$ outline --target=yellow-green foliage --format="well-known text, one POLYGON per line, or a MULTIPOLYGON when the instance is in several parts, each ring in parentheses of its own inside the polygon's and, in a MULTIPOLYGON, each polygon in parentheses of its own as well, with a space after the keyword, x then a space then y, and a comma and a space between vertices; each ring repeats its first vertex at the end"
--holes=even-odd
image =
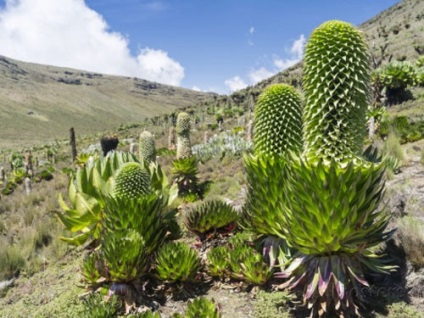
POLYGON ((304 78, 303 82, 306 102, 304 116, 304 131, 305 153, 308 158, 323 158, 341 161, 361 155, 365 129, 365 116, 368 105, 369 87, 369 62, 368 49, 363 33, 348 23, 339 21, 328 21, 313 31, 305 48, 304 69, 304 78))
POLYGON ((300 94, 291 86, 284 84, 275 84, 266 88, 259 97, 255 110, 255 116, 254 125, 255 129, 254 140, 255 153, 259 154, 276 155, 283 155, 290 151, 300 152, 302 145, 302 102, 300 94))
POLYGON ((115 179, 114 192, 117 197, 129 199, 134 199, 146 194, 150 191, 150 175, 141 164, 134 162, 125 163, 117 172, 115 179))

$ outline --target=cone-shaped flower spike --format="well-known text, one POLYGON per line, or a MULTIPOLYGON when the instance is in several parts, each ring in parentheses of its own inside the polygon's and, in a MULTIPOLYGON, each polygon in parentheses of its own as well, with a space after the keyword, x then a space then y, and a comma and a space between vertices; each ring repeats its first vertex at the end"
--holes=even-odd
POLYGON ((313 31, 305 48, 304 67, 304 78, 303 82, 306 102, 304 114, 304 130, 305 154, 308 159, 314 159, 321 158, 325 160, 333 160, 339 162, 355 158, 361 154, 365 130, 365 115, 368 104, 369 90, 369 57, 366 43, 363 34, 349 23, 338 21, 330 21, 323 24, 313 31))

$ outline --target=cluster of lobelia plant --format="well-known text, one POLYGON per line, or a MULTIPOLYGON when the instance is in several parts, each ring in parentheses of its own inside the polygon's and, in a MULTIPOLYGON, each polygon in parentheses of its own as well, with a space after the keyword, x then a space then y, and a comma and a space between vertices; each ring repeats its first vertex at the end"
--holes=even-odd
MULTIPOLYGON (((76 232, 76 236, 62 239, 70 243, 79 245, 85 243, 91 249, 80 268, 87 287, 92 290, 103 290, 108 296, 115 295, 125 302, 127 313, 136 304, 150 284, 155 285, 161 280, 165 286, 165 292, 190 291, 186 283, 199 282, 206 272, 213 276, 227 276, 250 283, 261 285, 268 281, 272 273, 258 252, 243 239, 236 237, 230 240, 224 249, 210 250, 206 264, 201 261, 202 247, 198 250, 190 248, 187 244, 173 241, 179 229, 175 222, 174 211, 168 207, 176 196, 176 185, 170 188, 166 178, 156 161, 151 161, 154 145, 152 134, 142 133, 140 141, 140 154, 141 164, 133 155, 120 152, 113 152, 102 158, 90 157, 75 173, 70 175, 69 189, 69 201, 73 204, 70 209, 60 197, 63 212, 55 212, 69 231, 76 232)), ((213 200, 199 203, 185 218, 185 224, 189 230, 198 235, 203 247, 205 242, 228 235, 236 229, 239 215, 230 205, 220 201, 213 200)), ((208 304, 203 301, 195 301, 188 308, 186 317, 198 317, 199 312, 203 312, 204 317, 218 317, 215 305, 208 304)))
POLYGON ((240 230, 239 222, 240 220, 240 214, 229 204, 216 199, 214 200, 207 200, 199 203, 185 214, 184 221, 186 228, 197 236, 198 241, 195 245, 198 249, 202 259, 205 260, 205 270, 208 275, 218 280, 234 279, 238 281, 242 281, 246 283, 246 287, 253 285, 264 285, 268 282, 272 275, 272 270, 266 263, 262 255, 255 246, 254 241, 249 232, 234 233, 240 230))
POLYGON ((347 316, 351 313, 359 315, 358 305, 362 303, 361 287, 368 286, 364 273, 376 271, 387 274, 395 267, 384 265, 379 256, 373 253, 372 248, 390 238, 394 231, 386 231, 389 215, 383 210, 378 210, 384 191, 384 175, 385 163, 375 164, 367 161, 362 155, 363 142, 365 133, 365 114, 368 106, 369 62, 367 47, 362 33, 349 24, 341 21, 328 21, 314 30, 306 46, 304 62, 304 107, 300 95, 291 87, 279 84, 267 88, 259 98, 255 113, 254 155, 244 157, 248 179, 249 193, 245 209, 248 223, 253 231, 265 238, 264 250, 273 259, 279 258, 281 269, 274 277, 288 279, 285 285, 291 289, 303 288, 303 301, 311 309, 311 316, 347 316), (276 236, 286 243, 273 244, 276 236))
MULTIPOLYGON (((125 303, 126 312, 130 312, 141 296, 143 291, 151 280, 159 280, 171 285, 194 281, 200 269, 200 261, 197 252, 184 243, 171 242, 179 235, 179 228, 175 220, 175 210, 170 205, 177 195, 177 186, 170 186, 166 177, 156 161, 148 162, 148 156, 141 150, 141 161, 129 153, 113 152, 102 158, 94 157, 88 159, 83 167, 79 167, 75 173, 70 175, 68 191, 72 207, 68 207, 60 197, 60 201, 63 211, 55 213, 67 229, 78 234, 70 238, 62 238, 67 242, 78 245, 89 242, 86 246, 90 248, 89 254, 85 257, 81 270, 86 286, 91 290, 104 290, 109 296, 115 294, 125 303)), ((151 154, 151 149, 145 153, 151 154)))

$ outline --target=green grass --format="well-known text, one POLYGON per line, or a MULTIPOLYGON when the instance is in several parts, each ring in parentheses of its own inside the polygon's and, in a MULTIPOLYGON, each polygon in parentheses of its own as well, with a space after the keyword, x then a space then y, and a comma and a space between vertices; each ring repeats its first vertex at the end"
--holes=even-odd
POLYGON ((254 305, 255 312, 254 315, 255 318, 268 318, 272 317, 279 318, 290 318, 288 304, 292 297, 286 292, 269 292, 261 291, 256 295, 256 299, 254 305))
POLYGON ((81 260, 77 253, 71 252, 63 259, 58 262, 45 267, 43 271, 37 273, 29 278, 24 276, 19 279, 19 288, 10 288, 3 297, 0 297, 0 317, 5 318, 25 318, 29 317, 44 318, 59 317, 68 318, 79 317, 83 309, 82 303, 80 301, 78 295, 83 293, 84 290, 77 286, 79 277, 77 273, 79 264, 81 260))

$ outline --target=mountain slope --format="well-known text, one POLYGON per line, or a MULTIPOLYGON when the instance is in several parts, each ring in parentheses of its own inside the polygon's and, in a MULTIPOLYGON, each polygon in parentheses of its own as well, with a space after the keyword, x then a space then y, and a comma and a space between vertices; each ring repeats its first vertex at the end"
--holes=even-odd
POLYGON ((70 128, 74 127, 77 135, 88 134, 117 128, 120 124, 139 122, 145 118, 171 112, 179 108, 186 107, 211 98, 211 94, 155 83, 136 78, 113 76, 64 68, 20 62, 12 59, 0 56, 0 148, 30 145, 66 137, 70 128))

